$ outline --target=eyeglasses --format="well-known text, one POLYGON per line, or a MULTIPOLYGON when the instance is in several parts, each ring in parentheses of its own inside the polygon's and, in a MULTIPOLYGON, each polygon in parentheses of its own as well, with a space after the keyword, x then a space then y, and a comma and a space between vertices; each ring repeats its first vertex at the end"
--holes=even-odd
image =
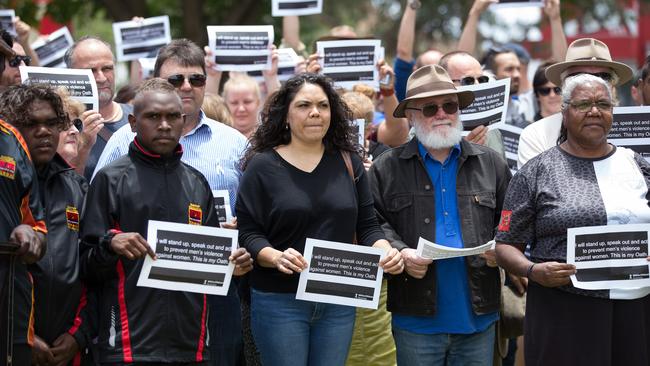
POLYGON ((81 119, 79 118, 74 118, 76 119, 72 120, 72 123, 76 129, 80 132, 82 131, 83 127, 83 123, 81 119))
POLYGON ((477 80, 479 84, 486 83, 489 81, 489 77, 483 75, 476 78, 470 76, 459 79, 452 79, 452 81, 456 83, 456 82, 463 86, 472 85, 476 84, 477 80))
POLYGON ((591 73, 579 72, 578 72, 567 75, 567 78, 582 74, 589 74, 600 78, 605 81, 609 83, 613 80, 613 78, 612 74, 607 72, 591 73))
POLYGON ((188 80, 191 86, 196 87, 201 87, 205 86, 206 82, 206 75, 200 74, 192 74, 186 77, 182 74, 176 74, 168 77, 167 80, 171 84, 176 88, 181 87, 186 79, 188 80))
POLYGON ((560 95, 561 93, 561 88, 556 86, 557 87, 542 87, 536 90, 537 93, 542 96, 548 96, 552 90, 555 94, 556 95, 560 95))
POLYGON ((445 113, 449 114, 453 114, 458 111, 459 105, 457 102, 445 102, 440 106, 433 104, 426 105, 421 108, 407 107, 406 109, 421 111, 425 117, 431 117, 437 114, 440 107, 442 108, 445 113))
POLYGON ((15 67, 13 68, 20 66, 21 62, 24 62, 26 66, 29 66, 31 62, 31 57, 29 56, 22 56, 18 55, 20 56, 16 56, 8 61, 10 67, 15 67))
POLYGON ((569 104, 579 112, 584 113, 590 112, 594 105, 600 111, 604 111, 608 112, 613 109, 613 105, 610 101, 604 100, 600 100, 598 101, 582 101, 571 103, 569 104))

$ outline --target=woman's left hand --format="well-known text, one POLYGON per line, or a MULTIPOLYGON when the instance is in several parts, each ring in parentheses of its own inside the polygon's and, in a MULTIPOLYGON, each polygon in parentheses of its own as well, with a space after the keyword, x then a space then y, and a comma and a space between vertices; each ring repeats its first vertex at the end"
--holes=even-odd
POLYGON ((240 276, 252 270, 253 266, 253 260, 249 252, 244 248, 237 248, 233 253, 228 259, 235 265, 233 276, 240 276))
POLYGON ((404 268, 404 262, 402 258, 401 253, 395 248, 390 248, 387 253, 385 257, 378 263, 383 268, 384 272, 391 274, 399 274, 403 272, 404 268))

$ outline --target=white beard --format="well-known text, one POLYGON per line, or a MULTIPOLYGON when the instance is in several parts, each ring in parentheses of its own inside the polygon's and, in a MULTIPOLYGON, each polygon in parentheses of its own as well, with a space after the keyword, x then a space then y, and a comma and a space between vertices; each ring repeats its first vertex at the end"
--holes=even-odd
MULTIPOLYGON (((444 129, 447 131, 440 131, 440 128, 436 128, 432 130, 424 126, 424 124, 415 120, 414 127, 415 134, 419 142, 428 149, 440 149, 452 147, 460 142, 462 138, 463 125, 460 121, 456 121, 454 127, 454 123, 452 120, 452 125, 444 129)), ((440 123, 444 121, 436 121, 440 123)))

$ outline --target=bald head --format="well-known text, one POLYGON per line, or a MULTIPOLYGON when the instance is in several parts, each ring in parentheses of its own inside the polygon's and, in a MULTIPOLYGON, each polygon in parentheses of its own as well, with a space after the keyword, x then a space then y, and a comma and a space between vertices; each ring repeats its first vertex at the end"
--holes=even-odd
POLYGON ((438 64, 438 63, 441 58, 443 54, 439 51, 435 50, 430 50, 421 54, 416 60, 415 70, 423 66, 432 65, 438 64))
POLYGON ((468 78, 473 78, 476 80, 483 75, 483 71, 479 62, 472 56, 468 53, 460 51, 456 51, 447 54, 442 57, 439 64, 446 70, 455 85, 461 85, 461 80, 468 78))

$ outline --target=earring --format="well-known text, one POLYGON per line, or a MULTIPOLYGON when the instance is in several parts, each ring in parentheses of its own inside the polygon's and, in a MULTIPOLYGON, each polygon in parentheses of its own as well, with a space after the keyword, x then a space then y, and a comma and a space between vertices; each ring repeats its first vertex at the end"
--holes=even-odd
POLYGON ((285 123, 285 130, 289 130, 290 128, 289 123, 285 123))

